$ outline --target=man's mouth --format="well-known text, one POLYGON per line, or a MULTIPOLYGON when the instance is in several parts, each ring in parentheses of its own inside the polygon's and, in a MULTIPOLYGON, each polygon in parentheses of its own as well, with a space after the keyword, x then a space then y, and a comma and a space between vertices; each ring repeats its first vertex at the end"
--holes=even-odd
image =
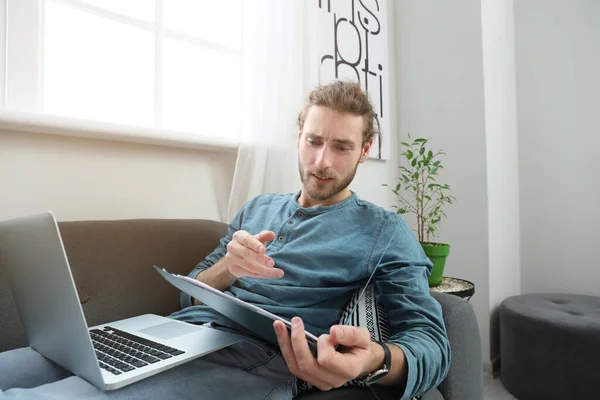
POLYGON ((317 175, 313 174, 312 174, 316 179, 319 184, 324 184, 330 181, 333 178, 321 177, 317 175))

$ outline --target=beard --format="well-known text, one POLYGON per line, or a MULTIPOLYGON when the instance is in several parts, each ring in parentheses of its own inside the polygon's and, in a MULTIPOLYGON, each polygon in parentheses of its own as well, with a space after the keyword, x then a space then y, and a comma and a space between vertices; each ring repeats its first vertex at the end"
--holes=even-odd
POLYGON ((311 167, 303 170, 302 165, 298 162, 299 171, 303 188, 308 196, 314 200, 323 201, 330 199, 348 187, 354 178, 359 164, 358 161, 352 171, 342 178, 333 172, 327 173, 315 167, 311 167), (313 175, 322 179, 330 179, 331 181, 324 184, 320 184, 310 179, 312 174, 313 175))

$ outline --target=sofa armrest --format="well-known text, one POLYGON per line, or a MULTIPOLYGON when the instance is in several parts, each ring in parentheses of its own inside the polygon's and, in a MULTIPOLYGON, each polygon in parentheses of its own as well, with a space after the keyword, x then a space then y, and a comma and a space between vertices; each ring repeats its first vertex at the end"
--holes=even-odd
POLYGON ((442 305, 443 316, 451 348, 451 364, 449 372, 446 378, 441 384, 439 389, 445 400, 483 400, 483 370, 481 344, 478 325, 472 305, 462 298, 452 295, 433 292, 433 297, 442 305))

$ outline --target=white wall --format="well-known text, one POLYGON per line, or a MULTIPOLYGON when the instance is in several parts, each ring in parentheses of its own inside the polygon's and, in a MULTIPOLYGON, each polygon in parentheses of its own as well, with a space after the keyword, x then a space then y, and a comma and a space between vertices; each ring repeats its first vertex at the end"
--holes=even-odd
POLYGON ((396 199, 394 194, 388 189, 382 186, 382 184, 391 184, 395 182, 397 170, 397 146, 396 144, 397 138, 394 134, 392 138, 392 152, 390 160, 385 161, 369 159, 364 163, 359 166, 354 180, 350 187, 361 199, 369 201, 391 211, 395 211, 390 207, 396 203, 396 199))
POLYGON ((600 221, 600 180, 598 176, 598 150, 600 146, 600 22, 600 2, 593 0, 529 0, 515 2, 517 94, 518 104, 522 261, 523 270, 522 283, 524 292, 567 292, 598 295, 600 276, 595 251, 600 221))
POLYGON ((213 153, 202 151, 39 134, 0 131, 0 219, 9 218, 49 210, 53 211, 59 220, 113 219, 128 218, 219 218, 218 206, 226 203, 229 193, 235 160, 235 153, 213 153))
POLYGON ((398 102, 399 135, 405 138, 408 131, 412 135, 432 138, 431 145, 443 149, 447 154, 444 162, 445 168, 440 179, 451 186, 453 195, 457 198, 457 203, 447 208, 448 219, 442 223, 440 240, 451 243, 451 251, 446 266, 445 275, 468 279, 476 283, 476 293, 471 300, 478 319, 484 350, 484 359, 489 352, 489 323, 488 227, 484 90, 481 15, 480 0, 467 0, 456 2, 446 2, 430 0, 405 0, 396 2, 396 19, 398 102))
POLYGON ((497 311, 500 304, 507 297, 521 293, 520 241, 518 175, 518 140, 516 106, 516 96, 514 42, 514 8, 513 0, 482 0, 482 25, 485 97, 486 137, 487 155, 489 246, 489 305, 491 313, 490 328, 490 359, 494 360, 499 354, 499 328, 497 311))
POLYGON ((359 167, 355 178, 350 188, 357 193, 360 198, 371 202, 389 210, 393 211, 391 206, 396 204, 396 196, 387 188, 382 186, 382 184, 387 184, 391 185, 395 183, 398 171, 398 144, 399 142, 397 133, 398 121, 398 109, 393 105, 397 104, 398 89, 397 78, 398 80, 396 55, 397 51, 395 29, 395 10, 397 6, 395 1, 388 1, 388 18, 387 22, 388 30, 389 68, 390 74, 389 78, 390 108, 390 132, 382 132, 382 135, 389 135, 391 140, 391 146, 390 159, 386 161, 381 160, 369 159, 359 167))
MULTIPOLYGON (((8 218, 48 210, 54 211, 58 220, 114 219, 121 218, 207 218, 218 219, 225 214, 237 154, 229 152, 216 152, 71 137, 0 130, 0 219, 8 218)), ((396 132, 384 132, 392 138, 392 152, 390 161, 369 160, 360 166, 351 188, 362 198, 388 209, 394 203, 394 195, 380 184, 393 182, 397 171, 396 132)), ((390 72, 395 70, 393 29, 390 29, 390 72)), ((391 105, 396 103, 396 91, 391 89, 391 105)), ((390 87, 395 88, 396 82, 393 73, 390 77, 390 87)), ((391 127, 396 125, 395 115, 391 116, 391 127)), ((390 11, 389 24, 394 21, 390 11)))

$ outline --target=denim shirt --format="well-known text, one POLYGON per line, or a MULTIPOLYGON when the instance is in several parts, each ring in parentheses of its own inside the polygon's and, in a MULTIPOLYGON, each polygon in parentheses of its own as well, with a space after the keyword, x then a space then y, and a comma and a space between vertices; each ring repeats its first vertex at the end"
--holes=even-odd
MULTIPOLYGON (((266 253, 285 274, 279 279, 240 278, 225 292, 287 319, 297 316, 302 318, 308 331, 318 335, 328 332, 330 327, 338 323, 342 312, 355 290, 363 287, 377 266, 373 279, 378 302, 384 307, 392 334, 389 341, 401 347, 406 357, 408 368, 408 379, 403 399, 422 394, 439 385, 446 375, 450 364, 450 349, 439 303, 429 294, 428 279, 432 265, 409 227, 397 214, 359 199, 355 193, 345 200, 334 205, 303 208, 297 202, 299 193, 280 195, 270 194, 260 195, 246 204, 230 224, 228 233, 217 248, 188 275, 194 277, 220 260, 226 253, 226 247, 235 231, 242 230, 255 234, 263 230, 273 230, 276 234, 275 239, 266 245, 266 253)), ((183 310, 174 314, 174 318, 194 323, 212 322, 234 328, 239 326, 207 306, 193 306, 189 295, 182 293, 181 298, 183 310)))

